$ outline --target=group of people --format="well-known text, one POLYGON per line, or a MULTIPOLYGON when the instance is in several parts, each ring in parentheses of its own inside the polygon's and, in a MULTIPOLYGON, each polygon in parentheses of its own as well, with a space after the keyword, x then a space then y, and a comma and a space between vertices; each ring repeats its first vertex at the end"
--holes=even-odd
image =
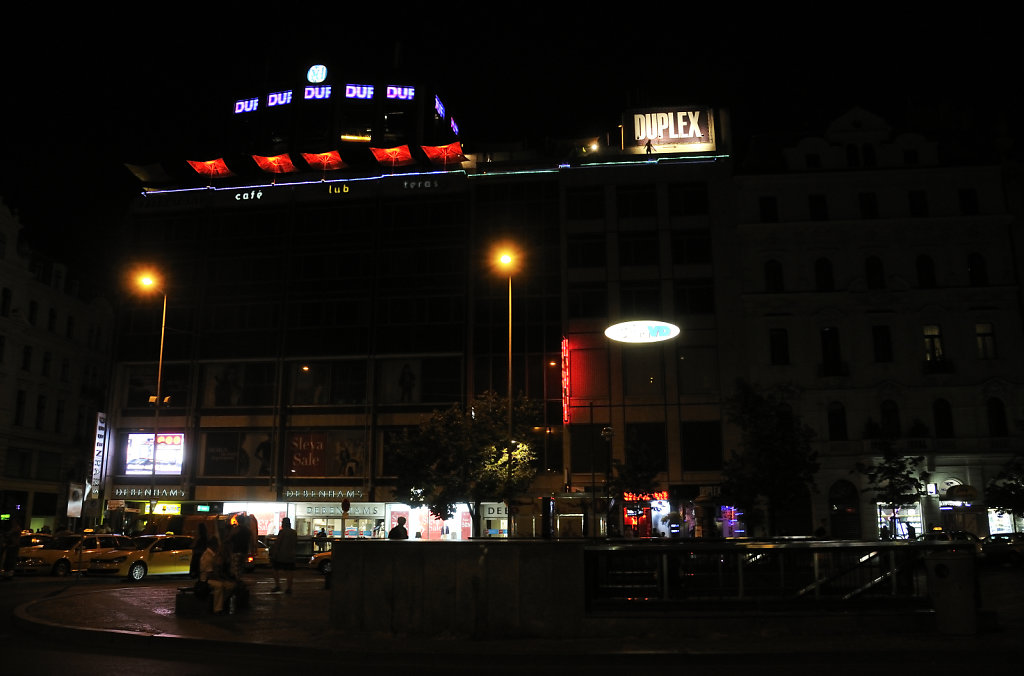
MULTIPOLYGON (((197 580, 196 587, 212 595, 214 614, 227 613, 225 606, 232 596, 247 599, 247 589, 241 575, 249 548, 248 541, 250 534, 245 525, 233 520, 231 531, 222 539, 208 534, 204 524, 200 524, 194 546, 190 574, 197 580)), ((282 577, 285 582, 284 593, 291 595, 292 591, 297 549, 297 536, 288 517, 284 517, 280 530, 270 549, 270 560, 275 582, 272 592, 280 592, 282 577)))

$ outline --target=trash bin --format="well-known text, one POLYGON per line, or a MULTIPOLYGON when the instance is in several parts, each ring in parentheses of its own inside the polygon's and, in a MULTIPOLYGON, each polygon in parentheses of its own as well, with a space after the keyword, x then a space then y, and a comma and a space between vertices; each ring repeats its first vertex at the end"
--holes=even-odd
POLYGON ((932 552, 925 557, 928 590, 935 613, 937 631, 942 634, 953 635, 973 635, 977 633, 978 623, 978 601, 979 593, 974 553, 961 551, 932 552))

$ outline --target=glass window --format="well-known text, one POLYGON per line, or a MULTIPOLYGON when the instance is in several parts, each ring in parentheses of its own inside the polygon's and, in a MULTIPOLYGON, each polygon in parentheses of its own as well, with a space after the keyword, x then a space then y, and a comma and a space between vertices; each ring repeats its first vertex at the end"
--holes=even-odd
POLYGON ((713 471, 722 469, 722 438, 720 421, 687 421, 681 423, 680 429, 682 460, 683 471, 713 471))
POLYGON ((848 438, 846 413, 843 404, 839 402, 831 402, 828 406, 827 414, 829 441, 842 441, 848 438))
POLYGON ((944 399, 938 399, 933 402, 933 418, 936 438, 954 438, 952 408, 949 402, 944 399))
POLYGON ((1009 435, 1006 412, 1004 403, 999 398, 990 398, 986 403, 987 417, 990 437, 1005 437, 1009 435))
POLYGON ((672 232, 672 255, 674 264, 709 264, 712 260, 710 231, 706 229, 687 229, 672 232))
POLYGON ((993 325, 990 323, 979 323, 975 325, 977 352, 978 358, 986 360, 996 358, 996 350, 993 325))
POLYGON ((941 361, 944 356, 942 342, 941 328, 937 325, 925 325, 923 328, 923 334, 925 353, 924 357, 925 361, 941 361))
POLYGON ((769 260, 764 265, 764 277, 765 291, 771 293, 783 292, 785 287, 782 264, 775 260, 769 260))
POLYGON ((788 337, 787 329, 775 328, 769 330, 769 339, 770 361, 771 365, 786 365, 790 364, 790 357, 788 337))
POLYGON ((985 258, 980 254, 975 252, 968 255, 968 270, 969 282, 971 286, 986 286, 988 283, 987 264, 985 258))
POLYGON ((915 263, 918 286, 921 288, 935 288, 937 284, 934 262, 930 256, 924 255, 919 255, 916 259, 915 263))
POLYGON ((833 269, 831 261, 826 258, 819 258, 815 263, 815 287, 818 292, 829 292, 834 290, 834 284, 833 269))
POLYGON ((895 439, 899 437, 901 429, 899 410, 897 404, 891 400, 884 400, 880 406, 881 418, 881 431, 884 437, 888 439, 895 439))
POLYGON ((607 263, 605 237, 604 233, 582 233, 584 234, 567 235, 566 250, 567 267, 572 268, 604 268, 607 263))
POLYGON ((890 327, 885 325, 876 325, 872 327, 872 337, 874 360, 877 363, 888 363, 893 361, 893 351, 890 327))
POLYGON ((659 264, 659 248, 658 233, 654 231, 627 231, 629 232, 618 232, 619 260, 621 266, 655 266, 659 264))
POLYGON ((867 288, 872 289, 880 289, 885 288, 885 276, 883 263, 878 257, 870 256, 865 261, 865 275, 867 288))

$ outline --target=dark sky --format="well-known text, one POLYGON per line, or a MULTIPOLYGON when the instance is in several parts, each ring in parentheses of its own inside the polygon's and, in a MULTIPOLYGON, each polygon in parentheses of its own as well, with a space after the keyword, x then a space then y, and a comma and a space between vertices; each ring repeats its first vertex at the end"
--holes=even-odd
POLYGON ((556 5, 518 6, 519 19, 491 9, 449 18, 455 8, 431 2, 431 14, 387 6, 386 11, 333 12, 301 2, 302 12, 250 3, 215 3, 216 9, 170 15, 139 9, 114 17, 60 14, 59 24, 40 15, 14 31, 27 40, 5 40, 2 57, 6 135, 0 194, 19 215, 33 239, 61 256, 83 250, 82 242, 104 242, 110 210, 121 208, 140 187, 122 164, 173 152, 217 123, 236 95, 283 74, 301 72, 313 61, 329 60, 355 75, 377 75, 393 68, 415 80, 434 79, 446 93, 448 107, 460 121, 468 151, 477 142, 559 136, 580 137, 613 130, 622 111, 634 105, 698 104, 731 109, 736 136, 784 128, 820 131, 826 121, 859 104, 901 126, 907 110, 936 106, 946 115, 982 111, 984 125, 1019 110, 1023 56, 1009 34, 1010 20, 984 16, 925 17, 862 5, 839 8, 854 15, 789 13, 777 8, 755 15, 703 5, 622 5, 587 19, 559 14, 556 5))

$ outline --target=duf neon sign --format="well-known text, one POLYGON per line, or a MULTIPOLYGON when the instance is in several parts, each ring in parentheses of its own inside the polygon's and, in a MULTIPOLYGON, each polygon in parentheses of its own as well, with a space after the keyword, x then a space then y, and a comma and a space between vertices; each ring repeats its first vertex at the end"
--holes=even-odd
POLYGON ((658 320, 635 320, 619 323, 609 327, 604 331, 607 338, 620 342, 631 343, 649 343, 669 340, 679 335, 680 331, 679 327, 673 324, 658 320))

